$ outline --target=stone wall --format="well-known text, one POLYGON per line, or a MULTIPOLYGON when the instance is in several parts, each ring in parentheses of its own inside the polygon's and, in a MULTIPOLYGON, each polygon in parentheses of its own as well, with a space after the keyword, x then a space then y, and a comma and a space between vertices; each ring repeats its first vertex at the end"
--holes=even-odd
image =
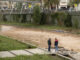
MULTIPOLYGON (((16 22, 18 20, 20 23, 23 17, 21 16, 20 18, 15 16, 14 18, 13 15, 4 15, 2 16, 0 16, 0 22, 4 16, 5 17, 5 19, 9 22, 16 22), (2 18, 1 19, 1 17, 2 17, 2 18)), ((26 15, 26 24, 28 22, 32 22, 32 19, 31 21, 32 17, 31 15, 26 15)), ((4 20, 3 19, 3 21, 4 21, 4 20)))

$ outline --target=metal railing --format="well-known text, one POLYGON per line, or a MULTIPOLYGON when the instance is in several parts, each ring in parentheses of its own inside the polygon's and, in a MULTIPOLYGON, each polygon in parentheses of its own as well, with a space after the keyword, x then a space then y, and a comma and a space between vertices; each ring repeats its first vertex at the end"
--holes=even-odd
POLYGON ((30 1, 26 0, 0 0, 1 1, 7 1, 18 2, 22 2, 33 3, 38 3, 42 1, 38 0, 30 1))
MULTIPOLYGON (((10 9, 3 9, 5 10, 1 9, 0 10, 0 14, 33 14, 33 9, 25 9, 20 10, 18 9, 19 10, 12 9, 14 10, 10 9)), ((46 10, 41 9, 41 14, 43 12, 47 14, 47 13, 51 12, 49 10, 45 9, 46 10)))
POLYGON ((0 14, 32 14, 33 12, 33 10, 28 9, 24 10, 23 9, 21 13, 21 10, 13 10, 7 9, 9 10, 0 10, 0 14))
MULTIPOLYGON (((21 9, 23 10, 16 9, 18 10, 12 9, 14 10, 10 9, 3 9, 5 10, 1 9, 0 10, 0 14, 33 14, 33 9, 21 9)), ((63 10, 61 11, 57 11, 60 12, 67 12, 71 15, 80 15, 80 11, 71 11, 67 10, 63 10)), ((41 10, 41 14, 43 12, 47 14, 50 13, 57 12, 54 10, 42 9, 41 10)))

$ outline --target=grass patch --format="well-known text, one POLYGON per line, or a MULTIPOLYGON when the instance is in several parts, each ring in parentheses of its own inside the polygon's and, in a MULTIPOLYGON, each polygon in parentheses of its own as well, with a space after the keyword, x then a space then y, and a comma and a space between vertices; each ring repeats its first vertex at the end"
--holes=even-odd
POLYGON ((0 36, 0 51, 7 51, 11 50, 24 49, 34 48, 36 47, 26 44, 25 44, 16 40, 6 37, 2 36, 0 36))
POLYGON ((69 60, 67 59, 56 56, 43 55, 35 55, 33 56, 19 56, 11 58, 0 58, 0 60, 69 60))
POLYGON ((67 31, 67 29, 71 30, 72 28, 70 26, 70 28, 58 26, 50 25, 37 25, 29 23, 22 23, 10 22, 1 22, 0 24, 9 25, 18 26, 31 28, 35 28, 46 29, 50 29, 48 30, 55 29, 66 29, 67 31))

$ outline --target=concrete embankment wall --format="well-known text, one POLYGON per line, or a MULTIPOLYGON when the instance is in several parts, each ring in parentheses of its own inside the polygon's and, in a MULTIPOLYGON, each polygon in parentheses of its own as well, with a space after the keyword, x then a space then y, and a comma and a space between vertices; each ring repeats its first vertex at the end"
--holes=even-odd
MULTIPOLYGON (((23 17, 19 15, 14 15, 6 14, 8 15, 4 15, 0 16, 0 20, 4 21, 4 17, 7 21, 12 22, 17 22, 15 21, 21 22, 21 21, 23 17)), ((26 19, 25 17, 26 22, 31 22, 32 18, 32 16, 30 15, 26 15, 26 19)))
POLYGON ((75 23, 76 20, 78 22, 78 26, 80 29, 80 12, 72 12, 70 13, 72 20, 73 27, 75 23))
MULTIPOLYGON (((80 29, 80 12, 69 12, 70 16, 71 15, 73 27, 75 24, 76 19, 77 21, 79 26, 78 26, 80 29)), ((13 22, 15 19, 12 18, 15 18, 11 15, 5 15, 6 19, 9 21, 13 22)), ((26 22, 32 22, 33 20, 31 15, 26 15, 26 22)), ((18 19, 20 22, 22 18, 21 17, 19 18, 15 17, 17 21, 18 19)), ((3 17, 4 17, 4 16, 3 15, 3 17)), ((1 20, 1 19, 0 18, 0 20, 1 20)))

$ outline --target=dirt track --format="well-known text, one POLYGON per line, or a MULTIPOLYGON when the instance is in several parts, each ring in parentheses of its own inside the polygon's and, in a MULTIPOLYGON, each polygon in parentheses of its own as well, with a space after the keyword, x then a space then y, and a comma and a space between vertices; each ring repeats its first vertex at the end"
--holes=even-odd
POLYGON ((80 36, 78 36, 66 33, 61 33, 53 32, 47 31, 49 32, 45 31, 32 29, 22 28, 18 28, 11 26, 2 26, 1 33, 3 35, 9 36, 19 40, 21 41, 34 43, 35 44, 39 46, 40 47, 47 48, 47 42, 48 38, 51 38, 52 40, 52 47, 54 47, 54 39, 55 37, 58 38, 59 42, 59 46, 63 47, 67 49, 76 51, 80 51, 80 36))

